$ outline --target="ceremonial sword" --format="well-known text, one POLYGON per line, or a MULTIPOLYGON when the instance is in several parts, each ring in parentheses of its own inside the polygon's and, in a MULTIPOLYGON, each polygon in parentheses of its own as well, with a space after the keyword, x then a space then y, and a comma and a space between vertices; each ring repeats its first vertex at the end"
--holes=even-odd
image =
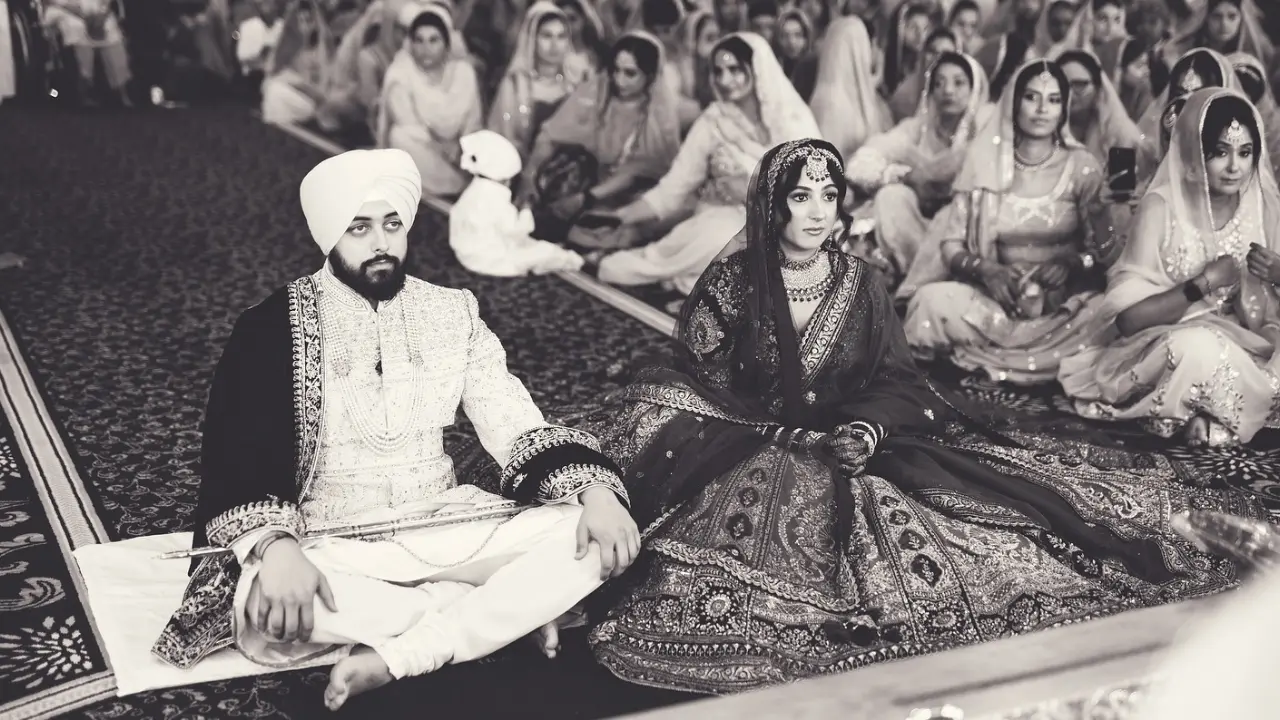
MULTIPOLYGON (((326 538, 342 538, 357 539, 376 535, 393 534, 402 531, 439 527, 476 521, 511 518, 529 508, 508 502, 482 505, 475 509, 442 514, 437 512, 394 520, 357 525, 334 526, 303 534, 298 542, 326 538)), ((158 555, 155 559, 186 559, 231 553, 231 547, 208 546, 194 549, 172 551, 158 555)))

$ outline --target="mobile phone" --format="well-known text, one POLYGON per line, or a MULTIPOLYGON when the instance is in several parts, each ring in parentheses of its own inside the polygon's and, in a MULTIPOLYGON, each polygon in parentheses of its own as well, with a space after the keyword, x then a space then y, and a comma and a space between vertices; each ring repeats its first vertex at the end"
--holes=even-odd
POLYGON ((1108 153, 1107 171, 1108 179, 1108 187, 1112 195, 1118 199, 1126 199, 1130 197, 1136 192, 1137 184, 1137 157, 1135 148, 1123 147, 1112 147, 1108 153))

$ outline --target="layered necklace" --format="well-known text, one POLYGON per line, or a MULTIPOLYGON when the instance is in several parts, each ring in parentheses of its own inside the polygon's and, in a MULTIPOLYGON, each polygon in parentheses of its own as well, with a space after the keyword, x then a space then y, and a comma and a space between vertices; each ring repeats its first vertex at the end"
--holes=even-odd
POLYGON ((1019 151, 1015 149, 1014 156, 1015 167, 1020 171, 1036 170, 1046 165, 1055 158, 1058 153, 1059 145, 1055 142, 1054 146, 1042 159, 1035 161, 1031 161, 1024 159, 1019 151))
POLYGON ((781 266, 782 278, 788 300, 795 303, 804 303, 822 299, 832 287, 835 277, 831 263, 825 252, 819 251, 809 258, 801 261, 791 261, 783 255, 781 266))

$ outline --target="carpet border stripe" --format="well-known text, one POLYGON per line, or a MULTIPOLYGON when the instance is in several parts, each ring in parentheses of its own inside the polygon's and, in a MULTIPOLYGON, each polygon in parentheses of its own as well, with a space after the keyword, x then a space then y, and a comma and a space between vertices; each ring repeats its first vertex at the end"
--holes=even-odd
POLYGON ((4 313, 0 309, 0 405, 12 428, 16 445, 23 459, 74 586, 77 598, 87 617, 93 636, 107 669, 60 684, 46 690, 0 706, 0 717, 15 720, 35 720, 57 716, 115 695, 115 678, 87 598, 86 588, 72 553, 80 547, 110 541, 109 536, 66 445, 21 351, 21 347, 4 313))
MULTIPOLYGON (((632 296, 579 271, 562 271, 553 274, 563 281, 666 336, 673 336, 677 323, 674 317, 632 296)), ((320 151, 335 155, 349 150, 339 144, 309 129, 292 124, 263 122, 280 130, 320 151)), ((441 198, 426 194, 422 198, 422 204, 447 215, 451 210, 453 204, 441 198)))

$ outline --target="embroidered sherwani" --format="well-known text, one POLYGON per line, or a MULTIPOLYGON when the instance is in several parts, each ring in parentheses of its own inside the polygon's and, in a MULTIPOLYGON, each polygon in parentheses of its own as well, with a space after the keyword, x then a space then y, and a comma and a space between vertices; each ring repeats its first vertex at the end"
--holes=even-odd
POLYGON ((168 663, 187 668, 213 651, 233 645, 259 664, 286 666, 353 643, 373 646, 397 678, 480 657, 555 619, 599 585, 599 562, 573 560, 574 531, 580 511, 576 498, 587 487, 603 485, 626 497, 616 470, 589 434, 547 424, 522 384, 507 371, 502 345, 480 318, 473 295, 409 278, 398 296, 374 307, 324 269, 295 282, 240 317, 215 374, 204 430, 203 480, 194 543, 230 547, 234 553, 202 559, 194 568, 183 603, 153 648, 168 663), (489 520, 411 531, 372 540, 303 540, 304 552, 332 586, 339 610, 332 614, 317 601, 315 628, 309 643, 278 644, 245 623, 244 605, 261 563, 254 547, 270 532, 296 536, 328 526, 362 524, 412 516, 445 503, 481 506, 539 502, 510 520, 489 520), (486 449, 503 468, 502 498, 457 481, 443 445, 443 429, 453 423, 459 408, 466 412, 486 449))

